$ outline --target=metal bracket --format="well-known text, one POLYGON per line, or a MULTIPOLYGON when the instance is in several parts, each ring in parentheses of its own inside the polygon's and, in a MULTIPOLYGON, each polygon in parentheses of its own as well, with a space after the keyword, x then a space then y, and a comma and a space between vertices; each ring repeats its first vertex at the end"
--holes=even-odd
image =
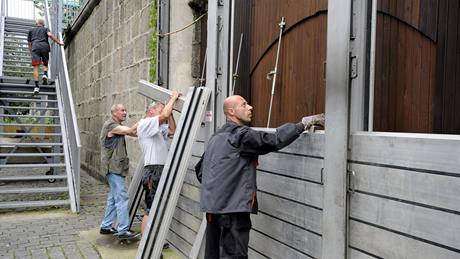
POLYGON ((356 174, 354 170, 347 170, 347 174, 348 186, 347 190, 350 194, 354 194, 355 192, 355 180, 356 174))
POLYGON ((352 79, 357 78, 358 74, 358 60, 357 56, 351 56, 350 59, 350 78, 352 79))

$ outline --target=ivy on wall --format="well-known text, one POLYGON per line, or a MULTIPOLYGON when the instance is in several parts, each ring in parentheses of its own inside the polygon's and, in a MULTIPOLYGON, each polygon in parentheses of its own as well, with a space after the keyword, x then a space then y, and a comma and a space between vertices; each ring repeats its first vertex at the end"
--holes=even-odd
POLYGON ((153 1, 150 12, 150 17, 149 29, 154 29, 151 38, 149 42, 149 47, 151 55, 150 64, 150 69, 149 73, 151 82, 155 82, 156 77, 156 73, 157 55, 157 20, 158 16, 157 9, 157 0, 153 0, 153 1))

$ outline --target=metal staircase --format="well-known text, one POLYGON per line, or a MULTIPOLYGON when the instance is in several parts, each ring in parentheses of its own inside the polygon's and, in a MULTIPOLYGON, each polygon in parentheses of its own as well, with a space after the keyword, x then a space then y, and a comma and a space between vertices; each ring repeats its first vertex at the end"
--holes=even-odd
MULTIPOLYGON (((75 113, 70 88, 64 51, 63 47, 53 44, 50 60, 50 79, 47 85, 40 85, 40 94, 33 95, 34 82, 32 78, 33 69, 27 43, 27 33, 35 24, 34 20, 29 20, 7 17, 1 17, 0 28, 0 55, 0 87, 0 211, 17 210, 24 210, 54 207, 70 207, 73 212, 79 212, 79 189, 80 145, 75 113)), ((46 8, 48 29, 50 25, 48 8, 46 8)))

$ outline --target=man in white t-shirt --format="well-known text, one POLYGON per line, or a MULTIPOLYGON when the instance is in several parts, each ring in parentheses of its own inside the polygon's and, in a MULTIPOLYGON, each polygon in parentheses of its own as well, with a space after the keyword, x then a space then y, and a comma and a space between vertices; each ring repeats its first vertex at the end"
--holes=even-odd
POLYGON ((174 134, 176 126, 172 113, 172 109, 175 102, 181 94, 179 91, 174 91, 170 99, 166 105, 159 102, 154 102, 146 109, 145 117, 138 122, 137 129, 138 138, 144 158, 144 164, 142 184, 145 191, 146 213, 143 218, 141 228, 142 232, 148 220, 148 216, 161 176, 162 171, 168 155, 168 146, 167 141, 168 137, 174 134))

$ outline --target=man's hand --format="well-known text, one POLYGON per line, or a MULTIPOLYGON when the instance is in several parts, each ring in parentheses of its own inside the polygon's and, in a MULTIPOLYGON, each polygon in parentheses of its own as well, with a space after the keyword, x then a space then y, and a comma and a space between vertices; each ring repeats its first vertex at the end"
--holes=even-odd
POLYGON ((61 46, 64 46, 64 42, 63 41, 62 41, 55 42, 61 46))
POLYGON ((324 128, 325 122, 325 117, 323 113, 321 114, 303 117, 301 122, 304 124, 304 128, 305 130, 309 130, 312 126, 319 126, 323 128, 324 128))
POLYGON ((181 94, 180 92, 176 90, 174 91, 173 92, 171 96, 171 99, 175 101, 176 100, 181 96, 182 96, 182 92, 181 94))

